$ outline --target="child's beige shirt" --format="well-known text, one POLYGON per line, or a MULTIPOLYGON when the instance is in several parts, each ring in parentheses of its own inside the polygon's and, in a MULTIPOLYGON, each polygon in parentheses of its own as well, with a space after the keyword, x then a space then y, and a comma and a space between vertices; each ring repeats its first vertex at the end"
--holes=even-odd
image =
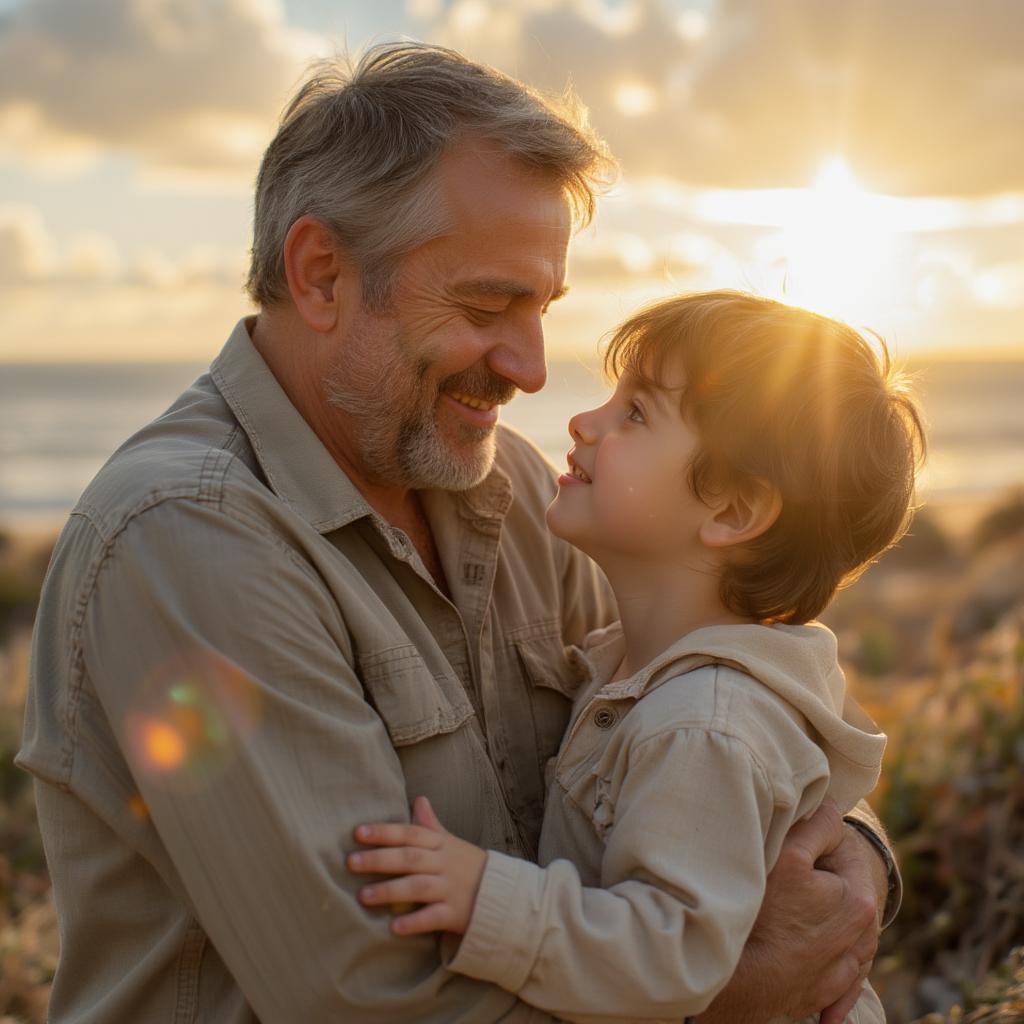
MULTIPOLYGON (((552 764, 538 865, 490 851, 469 929, 449 966, 452 970, 497 984, 556 1016, 579 1022, 679 1020, 701 1012, 732 976, 763 899, 766 879, 789 828, 831 796, 845 813, 877 784, 885 738, 846 694, 833 634, 821 624, 714 626, 691 632, 632 678, 611 682, 625 648, 619 625, 591 634, 585 646, 592 677, 576 697, 572 723, 552 764)), ((876 996, 867 988, 849 1019, 864 1024, 885 1020, 876 996)))

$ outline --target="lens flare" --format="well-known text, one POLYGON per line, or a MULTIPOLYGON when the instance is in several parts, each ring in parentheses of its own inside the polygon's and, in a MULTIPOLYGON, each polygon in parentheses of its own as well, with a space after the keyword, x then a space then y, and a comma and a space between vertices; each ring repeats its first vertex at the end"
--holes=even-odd
POLYGON ((253 679, 236 665, 216 653, 205 651, 194 651, 180 656, 151 674, 140 687, 136 705, 126 716, 125 725, 135 765, 141 773, 166 785, 193 787, 208 784, 235 760, 241 747, 257 728, 261 717, 262 700, 259 688, 253 679))
POLYGON ((173 727, 160 721, 143 719, 140 726, 142 744, 150 766, 159 771, 169 771, 178 768, 184 760, 187 752, 185 740, 173 727))

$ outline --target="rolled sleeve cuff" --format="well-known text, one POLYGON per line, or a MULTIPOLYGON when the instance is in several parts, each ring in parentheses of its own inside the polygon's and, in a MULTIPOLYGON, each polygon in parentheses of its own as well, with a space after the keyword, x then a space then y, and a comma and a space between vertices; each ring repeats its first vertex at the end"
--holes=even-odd
POLYGON ((444 965, 451 971, 495 984, 508 992, 517 993, 526 982, 537 955, 541 930, 541 916, 537 913, 543 881, 543 871, 535 864, 491 850, 488 857, 468 929, 451 960, 444 965))
POLYGON ((844 817, 844 822, 855 829, 871 843, 885 864, 888 881, 888 890, 881 928, 884 929, 889 926, 898 914, 902 901, 903 891, 902 880, 893 854, 886 843, 876 832, 870 823, 857 814, 857 809, 855 808, 844 817))

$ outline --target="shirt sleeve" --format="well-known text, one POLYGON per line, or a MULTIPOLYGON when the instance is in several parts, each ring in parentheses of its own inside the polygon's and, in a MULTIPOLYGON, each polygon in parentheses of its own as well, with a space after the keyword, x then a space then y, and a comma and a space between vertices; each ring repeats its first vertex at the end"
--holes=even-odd
POLYGON ((85 667, 119 745, 135 780, 146 811, 170 857, 181 893, 261 1021, 340 1022, 447 1021, 472 1008, 474 1022, 513 1019, 509 994, 443 971, 434 937, 396 938, 389 933, 389 914, 365 910, 355 897, 362 880, 345 870, 345 854, 356 846, 351 829, 362 821, 408 821, 407 797, 400 762, 350 663, 352 650, 341 610, 313 568, 253 515, 192 501, 170 501, 135 517, 112 544, 85 609, 81 640, 85 667))
POLYGON ((877 994, 869 984, 865 981, 863 991, 848 1017, 848 1024, 886 1024, 886 1017, 884 1009, 877 994))
POLYGON ((742 741, 702 729, 678 729, 647 739, 630 752, 630 766, 617 801, 614 822, 602 860, 602 889, 584 887, 573 864, 558 859, 545 868, 490 851, 470 926, 449 968, 494 983, 558 1017, 583 1024, 615 1021, 678 1020, 702 1012, 732 976, 762 900, 766 878, 764 840, 773 810, 773 797, 763 770, 742 741))

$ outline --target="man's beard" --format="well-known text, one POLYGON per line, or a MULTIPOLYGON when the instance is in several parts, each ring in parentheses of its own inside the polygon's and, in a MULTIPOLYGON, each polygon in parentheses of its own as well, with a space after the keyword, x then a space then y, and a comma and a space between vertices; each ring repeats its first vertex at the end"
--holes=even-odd
POLYGON ((370 314, 348 339, 345 356, 323 382, 328 402, 353 417, 353 441, 368 478, 382 483, 415 489, 434 488, 457 491, 469 489, 483 480, 492 469, 496 448, 495 427, 481 427, 450 417, 447 438, 438 424, 439 404, 442 392, 458 391, 490 403, 506 404, 516 393, 514 384, 479 364, 437 382, 430 379, 431 360, 414 357, 397 327, 370 314))

